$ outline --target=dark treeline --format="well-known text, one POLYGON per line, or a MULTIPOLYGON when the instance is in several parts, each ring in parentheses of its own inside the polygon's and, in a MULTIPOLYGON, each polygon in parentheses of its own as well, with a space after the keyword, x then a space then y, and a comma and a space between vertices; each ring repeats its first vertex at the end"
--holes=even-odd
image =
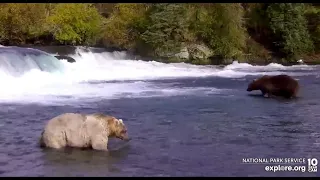
POLYGON ((215 64, 228 63, 232 60, 236 59, 242 62, 257 63, 266 63, 270 62, 289 63, 301 58, 315 61, 320 55, 320 6, 315 3, 205 3, 176 4, 172 3, 164 4, 146 4, 142 3, 132 4, 115 3, 77 4, 57 3, 59 4, 45 3, 41 4, 25 3, 1 3, 0 8, 0 44, 7 45, 74 45, 97 46, 126 50, 144 56, 162 59, 163 61, 192 63, 197 64, 215 64))

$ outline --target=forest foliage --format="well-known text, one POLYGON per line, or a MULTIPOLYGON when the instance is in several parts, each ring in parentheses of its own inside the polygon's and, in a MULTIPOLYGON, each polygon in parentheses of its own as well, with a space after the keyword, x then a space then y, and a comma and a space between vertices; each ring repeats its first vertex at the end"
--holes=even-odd
POLYGON ((308 57, 319 54, 320 50, 320 9, 318 5, 310 3, 196 3, 185 4, 165 3, 97 3, 93 4, 67 3, 1 3, 0 8, 0 44, 9 45, 21 45, 25 44, 42 45, 72 45, 103 46, 107 48, 115 48, 122 49, 142 55, 163 58, 170 58, 181 52, 182 48, 189 49, 195 45, 206 46, 210 51, 209 55, 187 57, 181 61, 199 64, 216 63, 214 57, 220 57, 224 59, 234 59, 244 61, 270 61, 274 58, 286 62, 295 61, 299 58, 308 57))

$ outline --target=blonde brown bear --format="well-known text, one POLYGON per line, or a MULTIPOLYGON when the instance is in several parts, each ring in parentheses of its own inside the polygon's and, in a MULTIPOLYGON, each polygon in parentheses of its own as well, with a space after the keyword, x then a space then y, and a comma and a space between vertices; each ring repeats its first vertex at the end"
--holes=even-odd
POLYGON ((114 117, 98 113, 90 114, 69 113, 65 113, 55 117, 48 122, 44 130, 41 135, 40 142, 41 147, 48 147, 52 148, 59 149, 66 147, 87 148, 91 148, 97 150, 108 151, 107 145, 109 137, 115 137, 120 139, 129 141, 130 140, 127 133, 127 129, 122 120, 114 117))

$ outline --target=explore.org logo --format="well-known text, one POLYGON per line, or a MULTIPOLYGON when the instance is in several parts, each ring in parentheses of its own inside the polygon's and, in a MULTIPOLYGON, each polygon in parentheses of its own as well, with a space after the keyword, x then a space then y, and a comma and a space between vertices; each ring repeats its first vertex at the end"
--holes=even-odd
POLYGON ((265 164, 266 166, 264 167, 265 171, 276 172, 281 171, 310 172, 317 172, 317 168, 318 162, 317 158, 243 158, 242 161, 243 164, 265 164))

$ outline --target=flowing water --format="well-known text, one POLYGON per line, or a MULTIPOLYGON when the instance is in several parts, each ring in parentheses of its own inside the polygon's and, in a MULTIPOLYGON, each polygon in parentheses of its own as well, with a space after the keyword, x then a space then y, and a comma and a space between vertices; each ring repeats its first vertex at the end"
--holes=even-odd
POLYGON ((92 49, 86 50, 78 47, 75 52, 70 54, 77 62, 72 64, 65 61, 56 62, 49 56, 21 55, 22 49, 15 55, 5 53, 2 48, 0 62, 0 176, 318 176, 318 173, 285 171, 277 172, 266 172, 264 166, 272 164, 244 164, 242 158, 320 158, 319 148, 320 144, 319 124, 320 116, 320 66, 299 65, 287 67, 277 64, 270 64, 266 66, 253 66, 248 64, 235 62, 225 67, 211 66, 198 66, 181 63, 167 64, 151 61, 129 60, 124 52, 105 52, 92 49), (127 127, 132 140, 128 143, 112 138, 109 143, 110 153, 88 150, 68 149, 61 151, 42 149, 38 146, 38 140, 46 122, 53 117, 66 112, 74 112, 89 113, 100 112, 122 118, 127 127), (299 80, 301 87, 299 98, 295 100, 269 99, 259 96, 260 92, 246 93, 247 84, 255 78, 265 74, 283 74, 288 74, 299 80))

